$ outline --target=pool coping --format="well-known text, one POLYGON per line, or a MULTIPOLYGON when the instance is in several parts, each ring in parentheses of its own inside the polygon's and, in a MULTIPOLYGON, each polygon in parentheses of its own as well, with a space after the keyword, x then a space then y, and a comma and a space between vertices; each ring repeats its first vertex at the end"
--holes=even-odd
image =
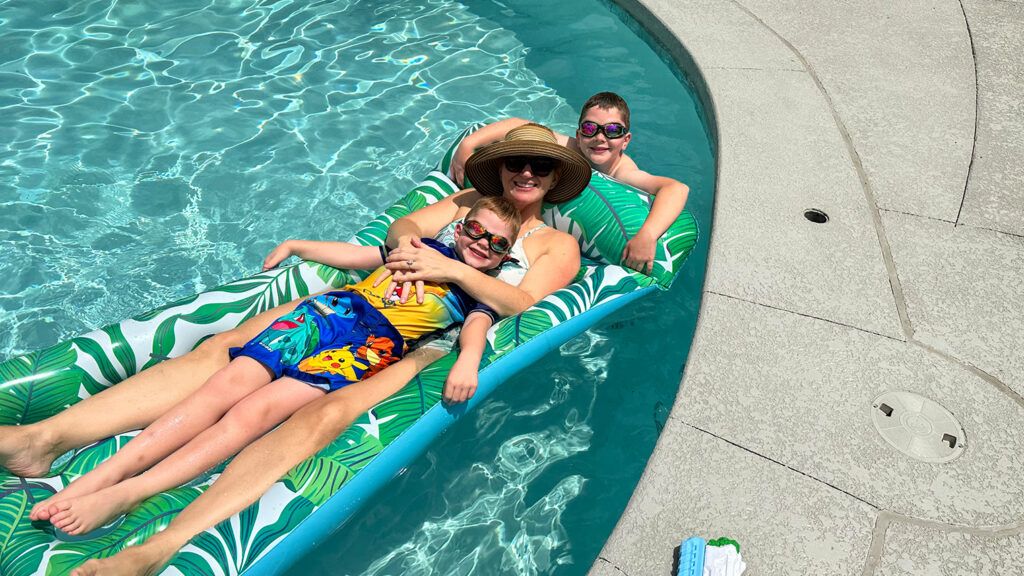
POLYGON ((704 108, 716 158, 716 188, 709 260, 695 338, 673 411, 626 511, 589 573, 596 575, 672 574, 673 548, 691 534, 739 538, 751 574, 925 574, 929 565, 954 565, 972 574, 983 568, 1003 573, 1024 569, 1024 483, 1005 474, 1024 465, 1023 444, 1005 432, 1024 429, 1024 365, 1013 351, 1023 349, 1024 291, 1015 288, 1014 262, 1024 262, 1024 201, 1013 197, 1024 176, 1011 160, 1024 152, 1016 102, 1024 101, 1024 72, 1014 56, 1023 46, 1024 3, 989 0, 858 4, 714 0, 615 0, 692 82, 704 108), (964 456, 948 464, 923 463, 892 450, 871 426, 872 402, 883 391, 905 389, 936 401, 960 419, 966 433, 964 456), (822 226, 804 221, 800 207, 825 209, 833 219, 822 226))

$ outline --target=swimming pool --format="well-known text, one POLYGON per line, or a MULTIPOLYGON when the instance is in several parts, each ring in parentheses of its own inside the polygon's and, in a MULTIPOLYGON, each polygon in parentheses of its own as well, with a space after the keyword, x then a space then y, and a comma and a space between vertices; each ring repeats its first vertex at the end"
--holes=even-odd
MULTIPOLYGON (((432 164, 445 141, 467 122, 508 115, 527 116, 568 131, 576 119, 572 108, 596 90, 616 88, 633 104, 635 141, 630 150, 644 167, 685 180, 695 188, 689 205, 708 231, 712 166, 709 148, 691 99, 671 72, 602 5, 592 1, 557 7, 539 3, 396 2, 377 8, 363 3, 240 3, 211 8, 200 2, 153 9, 93 1, 59 12, 42 3, 7 9, 0 35, 0 106, 5 110, 0 153, 0 229, 3 320, 17 327, 3 335, 4 356, 40 347, 254 271, 268 249, 301 226, 311 238, 343 238, 409 187, 432 164)), ((596 554, 633 489, 674 393, 690 339, 704 265, 701 245, 677 287, 567 345, 516 378, 385 490, 380 501, 339 531, 334 543, 304 560, 294 573, 464 573, 484 564, 490 573, 583 573, 596 554)))

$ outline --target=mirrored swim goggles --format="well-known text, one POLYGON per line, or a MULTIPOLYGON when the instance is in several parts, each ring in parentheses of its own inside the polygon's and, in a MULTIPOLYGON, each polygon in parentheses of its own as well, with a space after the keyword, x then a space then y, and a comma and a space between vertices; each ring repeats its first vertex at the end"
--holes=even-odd
POLYGON ((477 240, 486 237, 489 248, 493 253, 505 255, 512 249, 512 242, 506 237, 491 233, 481 224, 477 220, 467 220, 463 221, 463 233, 473 240, 477 240))
POLYGON ((525 169, 526 165, 530 166, 532 174, 539 177, 546 177, 558 166, 559 162, 555 159, 544 157, 520 156, 509 156, 504 158, 504 166, 509 172, 516 173, 520 173, 525 169))
POLYGON ((609 123, 602 125, 592 121, 584 121, 579 124, 578 130, 580 135, 588 138, 595 137, 598 133, 602 133, 609 139, 618 139, 623 137, 629 132, 629 128, 625 124, 619 123, 609 123))

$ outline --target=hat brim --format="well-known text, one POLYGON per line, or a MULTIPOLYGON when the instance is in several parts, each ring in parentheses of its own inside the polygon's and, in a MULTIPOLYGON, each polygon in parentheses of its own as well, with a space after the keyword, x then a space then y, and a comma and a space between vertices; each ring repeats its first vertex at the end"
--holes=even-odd
POLYGON ((474 188, 484 196, 502 196, 503 190, 500 176, 501 164, 506 156, 535 156, 552 158, 560 162, 558 181, 545 195, 544 200, 551 203, 561 203, 575 198, 586 188, 591 176, 591 167, 584 157, 578 152, 555 143, 526 139, 520 140, 500 141, 484 147, 477 151, 466 161, 465 172, 474 188))

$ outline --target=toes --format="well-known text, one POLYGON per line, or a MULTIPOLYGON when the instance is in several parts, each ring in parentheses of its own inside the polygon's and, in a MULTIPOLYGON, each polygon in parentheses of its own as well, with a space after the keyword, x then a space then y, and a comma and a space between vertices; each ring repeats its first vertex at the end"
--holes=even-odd
POLYGON ((29 516, 30 520, 35 521, 46 520, 41 517, 40 513, 42 503, 37 503, 31 510, 29 516))
POLYGON ((29 516, 32 521, 44 521, 49 519, 48 511, 50 503, 49 499, 34 504, 29 516))
POLYGON ((66 531, 67 529, 75 519, 75 518, 71 510, 65 510, 50 517, 50 522, 53 526, 66 531))
POLYGON ((67 501, 63 501, 53 502, 51 498, 38 503, 34 506, 29 516, 30 520, 37 521, 49 521, 53 516, 59 512, 67 510, 70 505, 67 501))
POLYGON ((58 501, 53 503, 52 503, 47 507, 46 514, 47 517, 50 518, 59 513, 64 512, 69 510, 71 506, 71 501, 58 501))
POLYGON ((83 522, 77 521, 71 524, 66 530, 64 530, 67 534, 76 536, 84 533, 87 531, 84 529, 83 522))

